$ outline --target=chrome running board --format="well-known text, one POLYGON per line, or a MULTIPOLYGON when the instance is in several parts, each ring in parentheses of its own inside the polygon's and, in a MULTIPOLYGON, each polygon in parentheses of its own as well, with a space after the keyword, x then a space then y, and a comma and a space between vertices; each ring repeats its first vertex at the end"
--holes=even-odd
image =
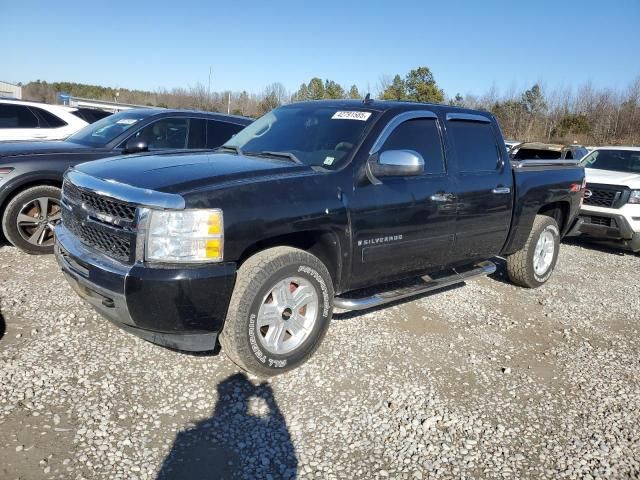
POLYGON ((368 297, 356 298, 347 298, 339 296, 334 298, 334 306, 344 310, 364 310, 409 297, 440 289, 452 285, 466 281, 476 277, 490 275, 496 271, 496 266, 493 262, 485 261, 475 265, 472 269, 463 272, 459 272, 454 269, 452 274, 441 278, 424 281, 417 285, 385 291, 373 295, 368 297))

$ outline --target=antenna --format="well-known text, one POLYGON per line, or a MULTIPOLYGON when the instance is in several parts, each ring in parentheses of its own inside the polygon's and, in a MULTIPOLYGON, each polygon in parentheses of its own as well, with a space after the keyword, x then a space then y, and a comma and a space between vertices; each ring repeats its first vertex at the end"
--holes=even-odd
POLYGON ((372 102, 371 98, 370 97, 370 93, 367 93, 363 101, 364 104, 371 104, 372 102))

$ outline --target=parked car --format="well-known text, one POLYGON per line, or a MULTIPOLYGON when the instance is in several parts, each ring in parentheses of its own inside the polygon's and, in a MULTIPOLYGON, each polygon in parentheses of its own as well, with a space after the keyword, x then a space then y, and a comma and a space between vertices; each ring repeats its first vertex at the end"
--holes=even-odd
POLYGON ((99 118, 109 115, 109 113, 85 108, 78 108, 17 100, 0 99, 0 141, 62 140, 66 138, 99 118))
POLYGON ((587 184, 584 194, 584 201, 579 218, 580 223, 579 230, 582 235, 598 241, 624 247, 634 252, 640 252, 640 147, 596 147, 581 163, 585 167, 587 184))
POLYGON ((107 117, 81 130, 62 142, 12 142, 0 143, 0 218, 2 222, 2 233, 15 246, 29 253, 53 253, 53 226, 60 218, 60 191, 64 171, 71 166, 84 162, 113 156, 151 151, 215 148, 253 121, 246 118, 221 114, 179 110, 151 109, 138 109, 124 111, 107 117))
POLYGON ((512 147, 510 151, 511 155, 514 160, 536 159, 549 160, 579 160, 585 156, 588 152, 586 148, 580 145, 574 145, 548 144, 536 142, 520 143, 512 147))
POLYGON ((512 167, 496 120, 488 113, 441 105, 415 103, 342 100, 298 103, 275 109, 235 136, 216 152, 114 158, 76 166, 65 173, 61 224, 56 227, 56 257, 66 277, 78 294, 114 323, 152 342, 183 350, 213 350, 218 336, 225 353, 239 366, 258 375, 270 376, 298 366, 313 354, 326 332, 333 309, 365 309, 493 272, 492 256, 505 256, 509 276, 518 286, 537 287, 548 281, 556 264, 562 235, 571 227, 579 210, 584 171, 577 163, 518 162, 512 167), (411 285, 391 286, 386 283, 421 277, 427 273, 432 277, 411 285))

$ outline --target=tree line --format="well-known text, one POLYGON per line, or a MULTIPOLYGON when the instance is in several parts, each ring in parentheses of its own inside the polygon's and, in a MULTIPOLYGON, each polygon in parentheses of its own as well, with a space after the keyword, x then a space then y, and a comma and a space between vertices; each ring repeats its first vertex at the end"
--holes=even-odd
MULTIPOLYGON (((471 94, 447 96, 428 67, 421 66, 403 75, 381 76, 372 95, 380 99, 440 103, 489 111, 495 115, 506 138, 516 140, 567 143, 575 142, 587 145, 610 144, 640 145, 640 76, 625 89, 598 88, 587 82, 575 89, 569 88, 546 89, 543 84, 535 84, 521 92, 514 89, 502 94, 494 87, 482 95, 471 94)), ((66 82, 46 82, 38 80, 23 85, 23 98, 57 104, 57 95, 62 92, 78 97, 114 101, 139 105, 224 112, 246 116, 257 117, 283 104, 299 101, 329 99, 361 99, 365 93, 354 84, 346 88, 333 80, 314 77, 291 93, 280 82, 272 83, 258 93, 243 91, 210 91, 202 84, 187 88, 159 89, 155 91, 134 90, 66 82)))

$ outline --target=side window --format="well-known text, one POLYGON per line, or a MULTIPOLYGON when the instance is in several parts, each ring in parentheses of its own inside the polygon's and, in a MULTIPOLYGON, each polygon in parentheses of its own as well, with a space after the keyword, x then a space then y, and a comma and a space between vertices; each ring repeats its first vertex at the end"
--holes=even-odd
POLYGON ((25 106, 21 105, 7 104, 0 104, 0 128, 37 128, 39 124, 38 120, 34 114, 25 106))
POLYGON ((29 108, 38 115, 43 121, 41 123, 41 127, 46 128, 57 128, 62 127, 68 125, 67 123, 55 115, 48 111, 43 109, 34 107, 29 108))
POLYGON ((134 138, 141 138, 147 142, 149 149, 182 149, 186 148, 189 119, 183 118, 163 118, 143 128, 134 135, 134 138))
POLYGON ((565 159, 573 159, 573 155, 571 150, 567 150, 566 152, 565 159))
POLYGON ((215 148, 220 146, 229 140, 234 135, 244 128, 244 126, 221 121, 209 120, 207 122, 207 148, 215 148))
POLYGON ((190 122, 188 140, 188 148, 193 149, 201 149, 206 148, 206 120, 202 119, 190 119, 189 122, 190 122))
POLYGON ((393 130, 381 148, 380 152, 388 150, 413 150, 420 154, 423 158, 425 163, 425 173, 430 174, 440 174, 445 172, 445 165, 440 134, 436 119, 428 118, 418 118, 405 121, 393 130))
POLYGON ((491 123, 458 120, 448 121, 447 127, 452 137, 460 172, 466 173, 479 172, 489 172, 494 171, 498 168, 500 156, 498 147, 491 123))

